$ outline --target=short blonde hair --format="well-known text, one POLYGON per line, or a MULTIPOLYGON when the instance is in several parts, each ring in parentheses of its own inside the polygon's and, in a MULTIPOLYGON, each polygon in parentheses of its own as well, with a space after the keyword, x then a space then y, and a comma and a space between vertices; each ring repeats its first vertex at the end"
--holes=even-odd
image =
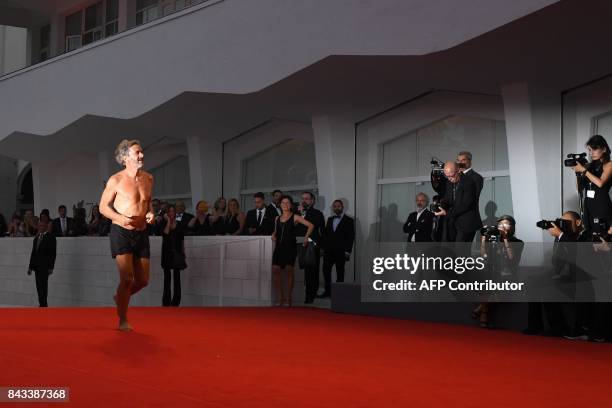
POLYGON ((129 155, 129 150, 132 146, 137 145, 141 146, 140 141, 135 139, 131 140, 123 139, 118 145, 115 150, 115 159, 119 165, 125 165, 125 158, 129 155))

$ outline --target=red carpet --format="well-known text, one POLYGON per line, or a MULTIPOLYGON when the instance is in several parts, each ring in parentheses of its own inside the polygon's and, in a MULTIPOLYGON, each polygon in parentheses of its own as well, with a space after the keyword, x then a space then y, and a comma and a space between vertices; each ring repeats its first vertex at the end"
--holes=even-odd
POLYGON ((505 331, 488 331, 477 328, 337 314, 318 309, 218 308, 136 308, 131 310, 131 320, 137 331, 125 334, 114 330, 114 310, 109 308, 9 309, 0 309, 0 386, 68 386, 71 390, 71 406, 95 407, 207 407, 262 406, 311 407, 332 406, 341 408, 378 406, 443 407, 470 406, 511 407, 611 407, 612 345, 527 336, 505 331))

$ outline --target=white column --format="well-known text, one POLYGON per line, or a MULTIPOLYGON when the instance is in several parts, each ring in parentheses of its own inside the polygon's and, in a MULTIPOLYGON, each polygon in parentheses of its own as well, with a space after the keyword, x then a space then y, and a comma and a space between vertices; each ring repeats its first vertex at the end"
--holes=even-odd
POLYGON ((546 184, 546 179, 540 179, 536 166, 538 159, 536 154, 533 109, 533 102, 530 96, 527 82, 520 82, 503 85, 502 90, 507 133, 509 166, 512 195, 513 210, 517 223, 517 228, 520 232, 520 237, 526 242, 542 242, 544 238, 543 231, 535 227, 536 222, 541 219, 542 212, 540 194, 540 184, 546 184))
POLYGON ((188 137, 187 140, 191 188, 192 202, 193 209, 199 200, 205 200, 212 204, 216 198, 221 195, 222 185, 222 142, 215 140, 206 138, 194 137, 188 137))
POLYGON ((345 204, 345 211, 349 214, 354 214, 355 184, 355 154, 354 123, 344 118, 325 115, 321 115, 312 118, 318 185, 320 200, 319 207, 326 215, 330 215, 330 208, 334 199, 342 199, 345 204))

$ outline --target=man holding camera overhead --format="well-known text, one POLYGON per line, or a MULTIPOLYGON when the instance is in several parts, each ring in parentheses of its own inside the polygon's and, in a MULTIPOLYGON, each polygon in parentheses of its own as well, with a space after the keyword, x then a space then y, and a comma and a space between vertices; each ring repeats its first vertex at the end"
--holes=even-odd
POLYGON ((472 242, 476 233, 482 226, 482 222, 480 217, 478 204, 480 189, 473 177, 465 175, 461 170, 456 162, 449 161, 444 164, 444 175, 446 179, 445 184, 444 198, 445 206, 435 213, 436 216, 447 216, 447 235, 446 240, 452 242, 472 242))

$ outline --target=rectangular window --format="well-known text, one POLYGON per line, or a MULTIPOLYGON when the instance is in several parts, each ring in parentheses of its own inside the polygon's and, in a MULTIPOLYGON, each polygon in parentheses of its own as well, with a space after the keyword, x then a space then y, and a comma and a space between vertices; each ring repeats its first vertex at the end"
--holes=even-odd
POLYGON ((112 36, 118 32, 118 13, 119 15, 118 6, 118 0, 106 0, 105 27, 105 37, 112 36))

